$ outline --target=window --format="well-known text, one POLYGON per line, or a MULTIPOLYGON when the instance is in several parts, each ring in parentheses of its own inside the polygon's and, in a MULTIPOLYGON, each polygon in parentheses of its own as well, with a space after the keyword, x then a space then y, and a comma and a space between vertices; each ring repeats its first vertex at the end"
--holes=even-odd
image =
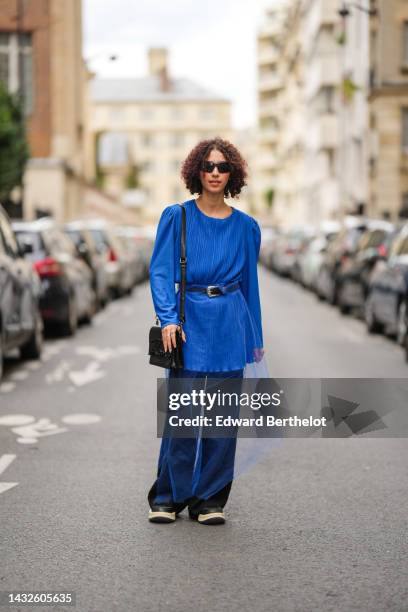
POLYGON ((184 110, 181 108, 179 107, 175 107, 171 109, 170 114, 171 119, 178 121, 182 120, 184 117, 184 110))
POLYGON ((181 199, 182 197, 182 191, 180 187, 179 186, 175 186, 173 189, 173 193, 172 194, 173 196, 173 200, 177 201, 181 199))
POLYGON ((141 142, 142 146, 147 147, 148 147, 152 146, 153 142, 153 135, 149 133, 143 133, 145 134, 141 134, 141 142))
POLYGON ((111 108, 109 114, 109 118, 112 123, 116 125, 119 123, 123 122, 123 121, 125 117, 124 109, 120 108, 111 108))
POLYGON ((173 171, 179 171, 181 168, 181 161, 179 160, 171 160, 170 163, 170 169, 173 171))
POLYGON ((146 107, 141 109, 140 110, 140 116, 142 120, 149 120, 153 119, 154 115, 153 109, 148 107, 146 107))
POLYGON ((408 67, 408 21, 403 22, 403 64, 408 67))
POLYGON ((178 132, 171 134, 170 139, 170 145, 176 147, 183 146, 184 144, 184 134, 182 133, 176 133, 178 132))
POLYGON ((200 118, 206 120, 210 120, 215 118, 216 114, 214 108, 208 107, 206 108, 204 108, 200 109, 200 118))
POLYGON ((408 153, 408 108, 403 108, 402 113, 402 147, 404 151, 404 152, 408 153))
POLYGON ((30 33, 14 33, 0 32, 0 79, 11 93, 15 93, 19 92, 23 95, 24 111, 25 115, 29 115, 33 113, 34 99, 33 68, 32 39, 30 33))

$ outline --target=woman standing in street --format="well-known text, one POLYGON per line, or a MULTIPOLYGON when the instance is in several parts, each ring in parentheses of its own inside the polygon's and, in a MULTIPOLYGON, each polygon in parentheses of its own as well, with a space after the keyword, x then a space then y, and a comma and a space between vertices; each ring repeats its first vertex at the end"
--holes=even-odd
MULTIPOLYGON (((237 197, 246 183, 246 164, 239 152, 231 143, 220 138, 200 142, 190 153, 182 166, 182 177, 188 190, 199 197, 185 202, 186 220, 186 250, 187 260, 185 306, 185 323, 182 330, 184 369, 170 369, 169 378, 243 378, 248 365, 263 360, 263 339, 257 269, 261 235, 259 225, 253 217, 226 204, 224 197, 237 197)), ((187 507, 191 518, 202 524, 225 523, 224 507, 227 501, 234 476, 236 438, 210 438, 200 439, 163 437, 159 456, 157 478, 149 492, 148 498, 150 507, 149 518, 150 522, 174 522, 177 514, 187 507)), ((160 322, 165 351, 176 346, 176 331, 180 322, 179 316, 180 296, 175 291, 175 283, 180 283, 180 256, 181 208, 177 203, 164 208, 159 222, 150 267, 150 279, 153 302, 160 322)))

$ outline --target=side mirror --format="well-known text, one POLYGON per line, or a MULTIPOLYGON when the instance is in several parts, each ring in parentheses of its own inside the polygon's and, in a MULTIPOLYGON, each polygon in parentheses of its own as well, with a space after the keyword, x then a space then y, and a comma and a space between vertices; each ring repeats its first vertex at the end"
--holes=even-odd
POLYGON ((87 246, 84 242, 81 242, 78 246, 77 248, 79 253, 82 255, 85 255, 89 253, 89 250, 87 246))
POLYGON ((27 254, 33 253, 33 244, 29 241, 24 240, 22 243, 18 243, 19 247, 19 251, 22 258, 23 257, 27 254))

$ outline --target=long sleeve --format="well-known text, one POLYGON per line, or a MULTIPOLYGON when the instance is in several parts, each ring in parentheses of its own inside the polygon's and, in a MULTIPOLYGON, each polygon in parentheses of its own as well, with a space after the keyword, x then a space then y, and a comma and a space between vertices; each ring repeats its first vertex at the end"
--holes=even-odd
POLYGON ((177 217, 174 204, 166 207, 163 211, 158 224, 155 242, 150 263, 150 286, 152 298, 156 313, 159 318, 161 327, 170 324, 179 324, 175 288, 175 246, 178 233, 176 227, 177 217))
POLYGON ((263 341, 262 322, 259 289, 257 264, 259 256, 261 240, 261 231, 259 225, 256 220, 250 217, 248 229, 246 255, 246 259, 242 274, 241 284, 242 292, 247 302, 251 314, 254 320, 259 341, 259 348, 263 348, 263 341))

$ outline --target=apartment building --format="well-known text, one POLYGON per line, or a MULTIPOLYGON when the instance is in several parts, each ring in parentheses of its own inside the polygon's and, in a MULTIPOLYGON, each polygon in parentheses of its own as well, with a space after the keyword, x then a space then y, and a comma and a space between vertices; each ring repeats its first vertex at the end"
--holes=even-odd
POLYGON ((388 215, 393 221, 401 216, 408 217, 408 3, 403 0, 382 0, 370 6, 378 9, 378 15, 370 20, 370 80, 369 111, 370 138, 369 213, 374 216, 388 215))
POLYGON ((0 78, 12 93, 20 91, 23 96, 29 144, 31 157, 24 178, 23 216, 28 220, 44 214, 51 214, 61 220, 74 216, 81 207, 84 127, 83 102, 85 74, 82 57, 82 27, 81 0, 24 0, 0 0, 0 78))
POLYGON ((165 205, 185 199, 190 195, 185 189, 180 176, 181 165, 185 157, 198 141, 216 136, 231 138, 231 103, 188 79, 171 77, 168 68, 168 57, 166 48, 154 48, 149 50, 149 75, 142 78, 117 79, 95 78, 91 83, 91 131, 94 143, 95 171, 106 190, 129 205, 137 206, 140 211, 140 218, 147 221, 155 221, 165 205))
POLYGON ((305 126, 305 109, 303 88, 305 68, 301 45, 302 13, 302 5, 301 0, 295 0, 286 6, 286 10, 280 48, 280 57, 278 67, 278 77, 282 85, 278 98, 279 126, 277 145, 277 173, 276 192, 273 216, 275 222, 282 226, 292 226, 299 223, 307 223, 307 212, 305 207, 304 174, 305 144, 304 140, 305 126))
MULTIPOLYGON (((337 216, 340 197, 340 187, 339 174, 341 174, 340 150, 341 70, 341 50, 337 38, 339 34, 337 28, 339 20, 337 0, 303 0, 300 11, 302 26, 300 30, 301 42, 300 53, 303 59, 304 72, 302 89, 304 113, 304 177, 303 187, 305 202, 305 217, 315 226, 323 219, 337 216)), ((344 119, 344 126, 348 129, 348 122, 344 119)))
POLYGON ((281 37, 285 16, 285 12, 282 6, 275 6, 266 11, 263 22, 258 30, 257 41, 258 107, 258 128, 256 134, 257 150, 257 157, 256 164, 253 169, 254 175, 254 202, 258 214, 269 213, 275 204, 277 173, 277 148, 280 125, 278 104, 282 83, 278 70, 280 55, 281 37))

